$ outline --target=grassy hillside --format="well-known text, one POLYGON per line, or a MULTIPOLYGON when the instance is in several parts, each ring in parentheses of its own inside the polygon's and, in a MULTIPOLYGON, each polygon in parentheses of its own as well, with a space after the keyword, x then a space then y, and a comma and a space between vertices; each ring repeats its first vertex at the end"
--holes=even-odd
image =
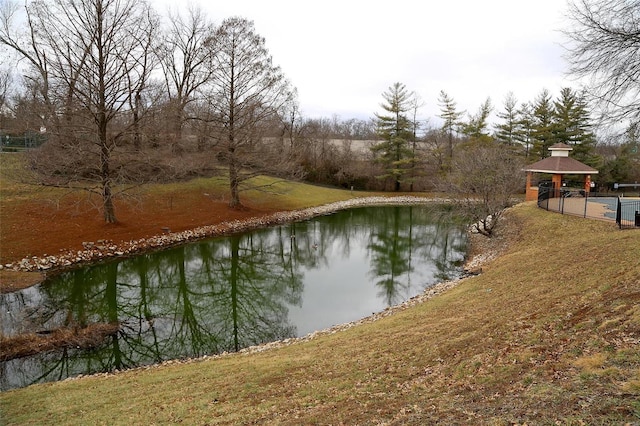
POLYGON ((509 220, 522 230, 506 254, 484 267, 484 274, 468 279, 444 294, 380 320, 277 349, 251 354, 239 354, 223 357, 36 386, 0 394, 1 419, 6 424, 286 424, 471 424, 637 424, 640 420, 640 231, 618 231, 613 224, 544 212, 527 203, 512 209, 509 220))
MULTIPOLYGON (((105 224, 102 216, 100 195, 73 188, 53 188, 35 184, 35 180, 26 167, 24 154, 12 154, 2 153, 0 157, 0 263, 5 264, 33 256, 55 255, 62 250, 80 250, 84 241, 110 240, 116 243, 149 237, 163 233, 163 228, 176 232, 222 222, 256 217, 278 211, 314 206, 370 194, 320 187, 265 177, 258 177, 249 182, 255 189, 242 192, 241 199, 245 205, 244 209, 231 210, 228 206, 228 182, 221 176, 193 179, 188 181, 166 184, 149 184, 129 189, 115 199, 118 224, 105 224)), ((0 283, 7 281, 6 272, 0 271, 0 283)))

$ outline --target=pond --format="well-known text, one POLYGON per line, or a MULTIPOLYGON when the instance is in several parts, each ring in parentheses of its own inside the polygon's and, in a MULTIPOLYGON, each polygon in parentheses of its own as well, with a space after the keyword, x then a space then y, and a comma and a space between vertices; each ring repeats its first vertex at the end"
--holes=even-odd
POLYGON ((446 207, 424 206, 387 206, 349 209, 327 216, 232 236, 209 239, 174 248, 66 272, 29 289, 0 296, 0 331, 5 338, 18 338, 32 332, 45 336, 56 330, 90 330, 104 324, 120 324, 97 343, 65 347, 0 362, 0 389, 5 390, 40 382, 58 380, 79 375, 118 370, 170 360, 234 351, 253 345, 300 336, 336 325, 357 320, 409 299, 437 283, 460 275, 467 243, 465 229, 443 211, 446 207))

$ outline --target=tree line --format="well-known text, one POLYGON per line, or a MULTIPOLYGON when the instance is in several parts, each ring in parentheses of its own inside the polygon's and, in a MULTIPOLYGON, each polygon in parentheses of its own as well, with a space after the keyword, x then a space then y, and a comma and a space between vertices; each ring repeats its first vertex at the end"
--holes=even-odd
POLYGON ((610 141, 604 136, 597 137, 595 130, 596 125, 585 93, 565 86, 555 98, 546 88, 541 91, 534 100, 519 104, 512 92, 506 96, 501 110, 496 111, 497 121, 492 127, 488 120, 494 109, 490 98, 486 99, 474 114, 459 110, 453 97, 444 91, 440 92, 438 99, 440 126, 435 127, 415 119, 419 96, 398 81, 388 88, 382 95, 384 101, 381 105, 383 112, 375 115, 376 131, 381 142, 372 148, 376 161, 384 170, 377 177, 393 181, 388 186, 396 190, 412 188, 412 184, 425 172, 431 177, 446 176, 450 171, 457 152, 462 152, 474 145, 499 145, 522 157, 524 162, 532 163, 550 155, 549 147, 557 143, 563 143, 572 147, 572 157, 601 171, 604 181, 626 181, 640 178, 637 166, 639 137, 637 124, 632 124, 610 141))
MULTIPOLYGON (((178 180, 196 176, 224 175, 228 177, 231 207, 241 206, 240 193, 250 187, 251 177, 264 174, 353 188, 405 191, 437 189, 456 180, 456 172, 474 151, 483 147, 508 153, 519 161, 509 161, 509 173, 517 173, 518 164, 546 157, 549 147, 558 141, 572 145, 574 157, 601 170, 601 179, 612 181, 638 180, 638 121, 633 114, 618 115, 630 121, 623 135, 605 141, 594 132, 594 92, 565 88, 554 97, 545 89, 532 101, 519 104, 512 94, 506 97, 496 125, 490 129, 489 118, 494 109, 489 97, 474 114, 458 110, 455 99, 442 90, 437 100, 443 125, 435 127, 417 118, 423 102, 417 94, 398 82, 383 93, 382 111, 370 119, 306 118, 300 113, 296 90, 270 56, 264 37, 258 35, 252 22, 240 17, 227 18, 217 26, 197 7, 164 18, 142 0, 54 0, 47 2, 3 2, 0 8, 0 45, 17 56, 23 78, 13 82, 8 68, 0 74, 0 130, 19 131, 41 129, 48 141, 29 155, 30 165, 44 184, 87 190, 99 194, 105 222, 117 222, 113 199, 122 191, 145 182, 178 180)), ((581 0, 574 5, 574 20, 581 26, 580 13, 592 3, 581 0)), ((581 57, 576 49, 576 68, 581 57)))
POLYGON ((228 174, 232 208, 240 205, 241 184, 258 171, 296 174, 290 158, 260 143, 295 103, 295 91, 280 68, 273 64, 264 40, 255 30, 253 22, 234 16, 215 26, 200 9, 192 8, 185 14, 169 15, 168 24, 145 2, 138 0, 57 0, 49 2, 27 2, 23 10, 15 3, 3 2, 1 13, 0 42, 19 56, 24 72, 21 90, 14 96, 9 110, 15 126, 40 129, 48 135, 48 142, 30 157, 31 164, 47 184, 82 188, 100 194, 105 222, 116 222, 113 198, 122 185, 189 175, 191 166, 228 174), (208 149, 218 161, 181 157, 187 150, 202 152, 208 149), (20 10, 25 13, 23 26, 17 25, 20 10))
POLYGON ((41 148, 29 153, 29 164, 43 184, 88 191, 99 194, 105 222, 117 222, 113 199, 133 186, 149 182, 166 182, 198 176, 222 175, 229 177, 230 207, 240 207, 240 192, 250 188, 251 176, 266 174, 295 179, 305 176, 313 182, 351 186, 360 174, 346 170, 352 161, 351 149, 336 140, 371 140, 376 139, 374 125, 370 120, 330 118, 305 118, 300 113, 296 91, 280 68, 273 63, 264 39, 255 30, 253 22, 240 17, 227 18, 216 26, 199 7, 170 15, 164 19, 145 2, 138 0, 56 0, 51 2, 27 2, 23 7, 14 1, 3 2, 0 8, 0 47, 15 54, 22 78, 14 79, 8 67, 0 72, 0 132, 16 134, 41 130, 48 140, 41 148))

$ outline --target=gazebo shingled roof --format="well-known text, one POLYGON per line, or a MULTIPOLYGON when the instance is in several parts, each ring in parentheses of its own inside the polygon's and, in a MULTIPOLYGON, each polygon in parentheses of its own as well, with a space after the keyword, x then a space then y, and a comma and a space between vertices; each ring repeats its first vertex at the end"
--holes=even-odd
POLYGON ((568 157, 568 152, 574 148, 564 143, 557 143, 548 148, 553 154, 549 157, 545 158, 526 167, 523 171, 541 173, 564 174, 598 174, 598 170, 584 164, 572 158, 568 157))
POLYGON ((526 167, 524 170, 528 172, 548 173, 557 174, 597 174, 598 170, 584 164, 570 157, 548 157, 526 167))

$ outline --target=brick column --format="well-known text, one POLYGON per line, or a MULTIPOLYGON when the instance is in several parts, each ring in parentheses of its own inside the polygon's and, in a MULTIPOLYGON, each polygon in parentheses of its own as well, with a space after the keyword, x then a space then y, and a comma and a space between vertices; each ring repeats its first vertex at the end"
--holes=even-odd
POLYGON ((586 175, 585 179, 585 183, 584 188, 585 192, 588 193, 590 192, 591 184, 591 175, 586 175))
POLYGON ((560 195, 560 190, 562 187, 562 174, 554 174, 552 178, 552 183, 554 190, 553 197, 557 199, 560 195))
POLYGON ((532 172, 528 171, 526 177, 526 185, 525 200, 527 201, 531 201, 537 199, 537 194, 535 194, 535 198, 531 187, 532 176, 532 172))

